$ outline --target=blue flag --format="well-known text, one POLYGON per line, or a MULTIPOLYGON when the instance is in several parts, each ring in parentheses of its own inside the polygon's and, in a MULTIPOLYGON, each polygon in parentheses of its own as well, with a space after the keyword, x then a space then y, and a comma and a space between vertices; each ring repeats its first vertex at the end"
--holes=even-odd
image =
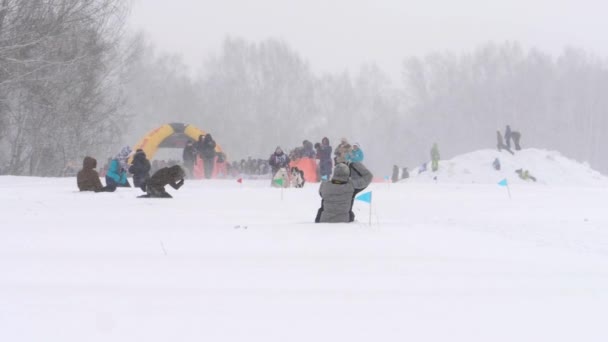
POLYGON ((391 178, 389 176, 385 176, 384 179, 385 180, 387 181, 391 178))
POLYGON ((498 183, 498 185, 503 186, 508 186, 508 183, 506 178, 502 180, 498 183))
POLYGON ((321 180, 327 181, 328 180, 328 176, 327 175, 323 175, 321 178, 321 180))
POLYGON ((372 198, 372 191, 365 193, 358 196, 354 199, 369 203, 371 204, 372 198))

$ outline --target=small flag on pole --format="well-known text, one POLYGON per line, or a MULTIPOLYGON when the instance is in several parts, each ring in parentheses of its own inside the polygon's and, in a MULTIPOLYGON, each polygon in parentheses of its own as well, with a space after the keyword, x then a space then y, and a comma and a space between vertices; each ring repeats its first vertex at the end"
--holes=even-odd
POLYGON ((280 186, 283 186, 283 178, 280 178, 273 180, 274 183, 280 186))
POLYGON ((506 178, 502 180, 498 183, 498 185, 503 186, 508 186, 508 183, 506 178))
POLYGON ((390 177, 388 176, 384 176, 384 180, 387 181, 389 181, 390 177))
POLYGON ((239 178, 238 177, 237 182, 242 184, 243 180, 242 178, 239 178))
POLYGON ((326 181, 328 180, 328 176, 327 175, 323 175, 321 178, 321 180, 326 181))
POLYGON ((372 191, 365 193, 358 196, 354 199, 361 201, 372 204, 371 203, 372 199, 372 191))

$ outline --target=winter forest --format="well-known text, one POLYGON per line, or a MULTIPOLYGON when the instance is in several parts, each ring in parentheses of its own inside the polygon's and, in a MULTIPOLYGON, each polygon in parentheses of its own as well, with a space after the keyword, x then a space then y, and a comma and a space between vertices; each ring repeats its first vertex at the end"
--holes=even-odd
POLYGON ((165 123, 175 122, 191 123, 213 134, 232 161, 246 157, 267 158, 278 145, 287 148, 300 145, 303 140, 319 141, 327 135, 334 144, 341 136, 360 142, 365 150, 368 165, 380 174, 388 172, 393 164, 415 166, 427 161, 431 144, 437 142, 445 158, 476 149, 494 148, 496 131, 508 124, 522 133, 522 146, 557 150, 606 173, 608 165, 600 147, 608 144, 608 116, 608 64, 606 58, 574 46, 556 55, 512 41, 487 42, 466 53, 446 51, 438 45, 437 52, 422 56, 403 56, 400 75, 388 75, 381 65, 367 64, 355 72, 315 73, 307 58, 288 42, 270 37, 261 41, 251 41, 228 35, 216 52, 206 57, 196 72, 183 62, 179 52, 161 53, 142 33, 129 31, 125 24, 130 14, 129 2, 120 0, 0 0, 0 174, 43 176, 59 176, 68 162, 81 160, 85 156, 111 157, 122 145, 133 145, 147 132, 165 123))

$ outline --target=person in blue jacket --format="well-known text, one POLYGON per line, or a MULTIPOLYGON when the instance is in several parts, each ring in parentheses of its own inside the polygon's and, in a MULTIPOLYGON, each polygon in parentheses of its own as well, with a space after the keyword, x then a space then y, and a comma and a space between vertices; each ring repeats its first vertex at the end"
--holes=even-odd
POLYGON ((360 143, 354 143, 352 149, 346 156, 346 161, 349 163, 358 162, 356 163, 361 163, 364 159, 364 154, 360 147, 360 143))
POLYGON ((129 166, 127 161, 132 151, 129 146, 124 146, 121 150, 110 162, 106 175, 106 184, 111 186, 120 187, 130 187, 127 177, 127 173, 129 166))

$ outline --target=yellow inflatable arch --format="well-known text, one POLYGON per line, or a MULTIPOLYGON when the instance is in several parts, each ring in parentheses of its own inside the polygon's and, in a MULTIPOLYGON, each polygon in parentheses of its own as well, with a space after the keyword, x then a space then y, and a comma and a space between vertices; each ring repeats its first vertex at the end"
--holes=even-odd
MULTIPOLYGON (((190 124, 176 123, 170 123, 157 128, 151 131, 145 136, 134 146, 133 151, 141 149, 145 152, 148 159, 152 160, 159 147, 176 148, 183 148, 188 140, 197 141, 200 135, 206 135, 206 132, 190 124)), ((218 143, 216 146, 216 152, 223 152, 219 144, 218 143)))

